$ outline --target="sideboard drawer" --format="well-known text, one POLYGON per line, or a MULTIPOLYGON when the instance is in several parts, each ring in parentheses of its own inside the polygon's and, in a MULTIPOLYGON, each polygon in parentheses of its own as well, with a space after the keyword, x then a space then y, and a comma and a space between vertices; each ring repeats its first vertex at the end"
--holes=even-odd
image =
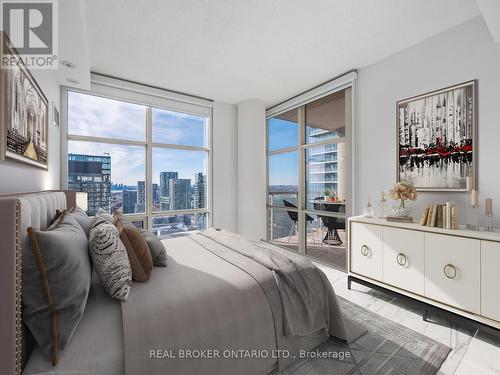
POLYGON ((480 251, 480 240, 436 234, 425 233, 425 296, 449 305, 474 313, 480 314, 480 251))
POLYGON ((382 226, 360 223, 351 223, 351 230, 350 265, 351 271, 378 280, 382 280, 382 226))
POLYGON ((424 255, 424 233, 418 231, 387 227, 383 227, 383 281, 386 283, 402 289, 422 295, 424 295, 424 286, 425 282, 424 271, 425 264, 424 255))
POLYGON ((481 241, 481 315, 495 320, 500 321, 500 297, 499 293, 500 283, 500 242, 481 241))

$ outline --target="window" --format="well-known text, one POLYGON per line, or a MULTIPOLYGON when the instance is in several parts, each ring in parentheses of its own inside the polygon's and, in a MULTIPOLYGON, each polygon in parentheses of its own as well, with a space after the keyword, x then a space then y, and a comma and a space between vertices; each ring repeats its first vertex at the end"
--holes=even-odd
POLYGON ((298 146, 299 140, 298 109, 293 110, 268 119, 267 121, 268 143, 268 150, 272 151, 291 147, 298 146))
POLYGON ((90 92, 67 90, 65 111, 67 122, 68 136, 67 151, 68 157, 66 179, 68 189, 87 192, 88 202, 88 214, 93 215, 100 207, 111 213, 119 211, 128 216, 135 226, 151 229, 156 235, 164 237, 177 233, 208 228, 210 216, 209 184, 211 180, 209 162, 210 158, 209 129, 211 113, 211 104, 202 105, 180 102, 167 98, 160 98, 157 94, 149 96, 126 88, 126 84, 112 87, 95 81, 90 92))
POLYGON ((272 115, 267 119, 268 207, 268 239, 288 248, 346 268, 346 215, 351 197, 347 194, 350 176, 349 160, 352 89, 349 87, 302 104, 292 110, 272 115))

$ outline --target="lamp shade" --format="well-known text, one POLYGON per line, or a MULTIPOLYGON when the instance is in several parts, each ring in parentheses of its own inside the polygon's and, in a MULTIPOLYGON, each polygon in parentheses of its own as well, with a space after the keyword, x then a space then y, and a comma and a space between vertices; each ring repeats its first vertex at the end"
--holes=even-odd
POLYGON ((76 202, 77 206, 81 208, 82 210, 87 211, 88 207, 88 196, 87 192, 76 192, 76 202))

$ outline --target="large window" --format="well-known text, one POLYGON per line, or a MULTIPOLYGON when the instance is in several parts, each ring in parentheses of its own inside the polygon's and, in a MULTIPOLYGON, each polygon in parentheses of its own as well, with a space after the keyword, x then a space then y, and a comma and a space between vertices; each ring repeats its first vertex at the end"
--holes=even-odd
POLYGON ((66 90, 67 150, 66 180, 67 188, 87 193, 87 213, 92 216, 100 207, 111 213, 118 211, 129 216, 135 225, 151 229, 157 236, 166 236, 181 232, 208 228, 210 217, 210 153, 209 134, 211 109, 209 105, 199 105, 135 93, 129 90, 94 83, 90 92, 66 90))
POLYGON ((269 116, 267 120, 268 208, 268 239, 288 248, 324 260, 345 269, 346 257, 346 214, 350 205, 350 197, 347 193, 351 174, 349 163, 352 89, 349 87, 307 102, 292 109, 269 116))

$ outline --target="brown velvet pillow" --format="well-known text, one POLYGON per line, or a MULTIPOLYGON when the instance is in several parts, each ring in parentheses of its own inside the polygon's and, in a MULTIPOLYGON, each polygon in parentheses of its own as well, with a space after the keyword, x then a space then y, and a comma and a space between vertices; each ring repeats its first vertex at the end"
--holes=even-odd
POLYGON ((152 272, 153 264, 152 258, 149 249, 148 245, 142 234, 140 232, 135 226, 115 217, 115 224, 120 234, 120 238, 125 246, 129 259, 132 271, 132 276, 135 281, 144 282, 149 280, 152 272))

